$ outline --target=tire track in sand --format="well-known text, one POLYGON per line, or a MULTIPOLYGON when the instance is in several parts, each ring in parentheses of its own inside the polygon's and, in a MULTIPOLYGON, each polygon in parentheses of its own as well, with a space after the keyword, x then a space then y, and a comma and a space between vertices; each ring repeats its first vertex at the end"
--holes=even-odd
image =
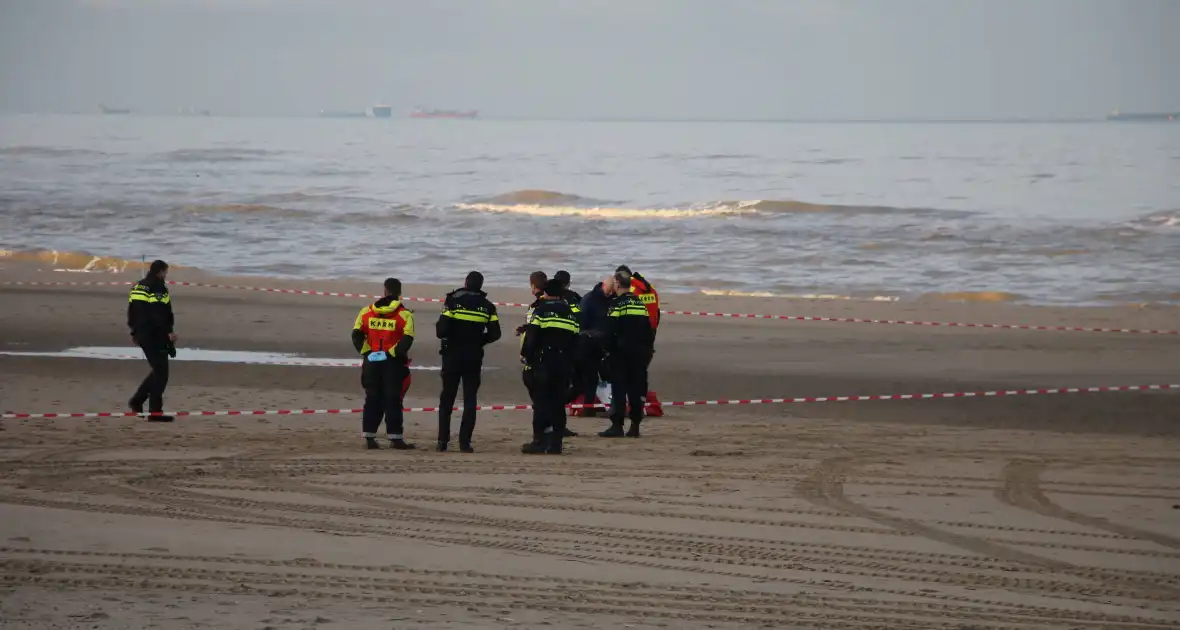
POLYGON ((1147 541, 1169 548, 1180 549, 1180 539, 1160 533, 1113 522, 1100 517, 1084 514, 1063 508, 1055 503, 1045 495, 1041 488, 1041 476, 1047 467, 1046 462, 1030 460, 1014 460, 1007 463, 1001 473, 999 486, 995 491, 996 498, 1004 504, 1046 516, 1101 530, 1129 538, 1147 541))

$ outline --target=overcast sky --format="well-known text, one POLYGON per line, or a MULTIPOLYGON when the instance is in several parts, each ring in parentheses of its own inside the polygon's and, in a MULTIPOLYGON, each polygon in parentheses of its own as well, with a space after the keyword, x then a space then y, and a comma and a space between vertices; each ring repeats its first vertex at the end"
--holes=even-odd
POLYGON ((0 109, 11 111, 92 111, 100 102, 145 111, 170 111, 182 105, 243 114, 311 114, 323 108, 359 110, 379 101, 405 112, 416 105, 480 109, 487 116, 713 118, 898 118, 1097 117, 1116 106, 1135 111, 1180 110, 1180 0, 78 0, 0 0, 0 109))

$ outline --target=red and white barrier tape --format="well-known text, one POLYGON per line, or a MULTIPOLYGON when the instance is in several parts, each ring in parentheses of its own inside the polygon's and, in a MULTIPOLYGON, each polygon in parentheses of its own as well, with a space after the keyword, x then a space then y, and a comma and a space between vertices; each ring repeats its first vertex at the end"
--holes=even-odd
MULTIPOLYGON (((951 328, 971 328, 1065 332, 1116 333, 1158 335, 1180 335, 1180 330, 1140 329, 1097 327, 949 322, 838 317, 785 315, 668 310, 661 312, 666 315, 718 317, 722 318, 837 323, 905 325, 951 328)), ((168 281, 170 285, 189 287, 242 290, 260 292, 332 297, 377 299, 382 296, 364 294, 217 284, 176 281, 168 281)), ((133 284, 129 282, 4 282, 0 284, 15 286, 123 286, 133 284)), ((407 297, 401 298, 405 301, 441 303, 441 298, 407 297)), ((529 304, 506 302, 493 302, 498 306, 528 308, 529 304)))
MULTIPOLYGON (((1081 393, 1132 392, 1180 390, 1180 384, 1155 384, 1151 385, 1137 385, 978 391, 933 393, 812 397, 678 401, 660 403, 664 407, 676 407, 730 405, 795 404, 809 403, 944 399, 955 398, 976 398, 1081 393)), ((172 411, 163 413, 177 417, 194 416, 246 416, 352 414, 363 413, 361 408, 334 409, 225 410, 221 411, 172 411)), ((0 413, 0 418, 12 419, 93 418, 120 417, 136 417, 144 414, 129 412, 35 413, 0 413)), ((517 411, 532 410, 532 405, 479 405, 477 411, 517 411)), ((439 407, 415 407, 402 409, 406 412, 438 412, 439 407)), ((591 405, 577 404, 566 406, 571 409, 605 406, 600 404, 591 405)), ((462 407, 453 407, 454 412, 462 407)))

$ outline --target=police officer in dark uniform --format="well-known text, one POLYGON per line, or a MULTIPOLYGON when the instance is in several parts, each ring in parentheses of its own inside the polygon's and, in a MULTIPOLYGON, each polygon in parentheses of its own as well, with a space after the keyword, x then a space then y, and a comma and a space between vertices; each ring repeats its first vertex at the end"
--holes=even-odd
POLYGON ((445 453, 449 443, 452 409, 462 381, 464 406, 459 434, 460 452, 473 453, 471 442, 476 422, 477 393, 481 382, 481 372, 485 346, 500 339, 501 330, 495 305, 490 302, 482 289, 484 278, 480 272, 472 271, 467 275, 464 287, 447 294, 436 327, 437 336, 441 340, 440 351, 442 359, 442 387, 439 406, 439 426, 437 450, 445 453))
POLYGON ((577 314, 583 296, 570 289, 571 283, 571 275, 569 271, 565 270, 559 270, 554 274, 554 278, 563 284, 564 289, 562 296, 571 306, 577 314))
POLYGON ((611 427, 600 433, 600 437, 640 437, 640 428, 646 403, 648 367, 653 349, 654 335, 650 324, 648 310, 643 303, 631 290, 631 273, 620 271, 614 275, 614 297, 608 312, 608 329, 607 348, 612 392, 611 427), (629 415, 631 422, 629 429, 623 433, 624 415, 629 415))
POLYGON ((150 372, 128 403, 132 412, 142 415, 146 401, 150 414, 148 420, 156 422, 171 422, 174 418, 162 414, 163 408, 163 395, 169 379, 169 358, 175 356, 175 343, 177 336, 174 332, 174 317, 166 279, 169 267, 165 261, 157 260, 152 263, 146 276, 130 290, 127 314, 127 323, 133 340, 143 351, 151 368, 150 372))
POLYGON ((544 285, 544 297, 531 312, 523 333, 521 349, 521 358, 524 365, 523 379, 529 391, 533 406, 533 440, 522 447, 522 452, 528 454, 561 454, 566 428, 566 403, 574 359, 574 344, 579 331, 579 326, 570 306, 562 298, 563 287, 559 281, 551 280, 544 285))

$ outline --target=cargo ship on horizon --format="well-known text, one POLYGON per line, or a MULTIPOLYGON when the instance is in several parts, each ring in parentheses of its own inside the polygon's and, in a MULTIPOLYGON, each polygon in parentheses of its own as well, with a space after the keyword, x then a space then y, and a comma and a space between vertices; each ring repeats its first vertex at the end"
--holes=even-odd
POLYGON ((457 119, 475 119, 478 115, 478 111, 474 110, 462 111, 452 110, 424 109, 419 107, 414 109, 409 116, 412 118, 434 118, 457 119))
POLYGON ((1168 121, 1173 122, 1180 119, 1180 112, 1146 113, 1134 113, 1122 112, 1117 108, 1110 111, 1106 118, 1109 121, 1133 121, 1138 122, 1161 121, 1168 121))

